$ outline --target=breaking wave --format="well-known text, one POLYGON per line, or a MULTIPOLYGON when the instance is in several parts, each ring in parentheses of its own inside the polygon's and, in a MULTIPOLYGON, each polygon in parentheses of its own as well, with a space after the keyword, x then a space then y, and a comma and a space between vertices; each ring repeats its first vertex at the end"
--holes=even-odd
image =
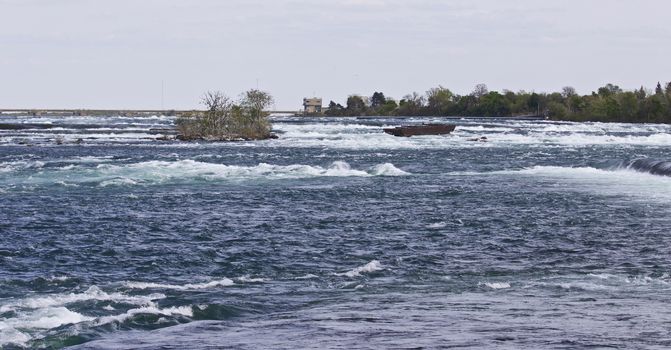
MULTIPOLYGON (((523 121, 465 120, 456 121, 457 129, 449 135, 439 135, 404 138, 393 137, 382 132, 382 126, 398 125, 399 121, 380 118, 378 125, 311 123, 292 124, 288 123, 278 123, 274 126, 282 135, 279 140, 273 141, 272 146, 281 147, 323 147, 337 149, 357 149, 361 150, 384 149, 434 149, 480 147, 506 147, 514 145, 569 147, 582 147, 595 145, 625 147, 641 145, 646 146, 665 146, 671 143, 671 127, 661 124, 641 124, 549 122, 540 121, 528 122, 523 121), (469 142, 484 136, 487 142, 469 142)), ((421 122, 436 121, 446 122, 440 119, 422 118, 421 122)))
MULTIPOLYGON (((154 293, 143 295, 128 294, 120 292, 106 292, 96 286, 92 286, 80 293, 56 294, 30 297, 15 299, 6 299, 0 302, 0 347, 10 345, 29 346, 31 342, 40 340, 49 335, 50 330, 75 324, 78 330, 83 327, 96 327, 112 323, 122 323, 133 319, 137 316, 150 314, 166 317, 194 317, 194 309, 201 308, 197 305, 161 307, 157 304, 159 300, 166 299, 166 295, 161 293, 154 293), (93 303, 98 311, 88 312, 80 312, 81 305, 93 303)), ((224 278, 208 282, 179 285, 169 284, 137 282, 126 282, 121 285, 128 289, 140 290, 151 289, 188 291, 230 286, 236 284, 230 279, 224 278)), ((264 279, 244 277, 238 279, 243 283, 259 283, 264 279)))
POLYGON ((507 282, 486 282, 480 284, 483 285, 491 289, 506 289, 511 288, 511 284, 507 282))
POLYGON ((170 284, 152 283, 142 282, 127 282, 124 284, 127 288, 134 289, 159 289, 182 290, 192 290, 205 289, 217 287, 222 287, 231 286, 235 284, 233 280, 226 278, 221 279, 203 283, 191 284, 178 285, 170 284))
POLYGON ((594 274, 567 276, 554 276, 533 280, 521 282, 525 284, 523 288, 527 289, 532 288, 547 288, 567 290, 577 290, 597 292, 610 291, 618 291, 627 290, 632 292, 641 289, 652 288, 656 290, 662 290, 667 291, 671 289, 671 282, 668 274, 653 277, 648 275, 641 275, 629 276, 604 273, 599 274, 594 274))
MULTIPOLYGON (((139 306, 134 310, 145 310, 150 313, 156 307, 155 301, 167 297, 163 294, 157 293, 146 295, 129 295, 117 292, 109 293, 102 290, 96 286, 92 286, 82 293, 59 294, 43 296, 36 296, 19 299, 4 299, 0 305, 0 314, 15 315, 8 318, 0 318, 0 346, 11 344, 26 345, 30 340, 39 339, 46 334, 42 332, 69 324, 76 324, 84 322, 93 322, 97 324, 109 323, 115 320, 121 320, 133 315, 127 314, 98 317, 91 315, 85 315, 71 309, 71 305, 86 302, 99 302, 139 306)), ((107 305, 102 310, 115 310, 111 305, 107 305)))
POLYGON ((671 161, 666 161, 646 159, 637 159, 625 165, 624 168, 655 175, 671 176, 671 161))
POLYGON ((0 313, 4 313, 21 309, 36 309, 62 306, 72 303, 86 301, 112 301, 135 305, 143 305, 153 300, 165 298, 165 295, 158 293, 145 296, 132 296, 121 293, 108 293, 95 286, 92 286, 82 293, 74 293, 45 296, 32 297, 11 301, 0 306, 0 313))
POLYGON ((222 181, 226 180, 239 181, 259 179, 294 179, 324 177, 360 177, 383 176, 402 176, 410 174, 389 163, 376 165, 366 170, 353 169, 349 164, 343 161, 336 161, 325 167, 299 164, 289 165, 276 165, 261 163, 255 166, 240 166, 201 162, 192 160, 164 161, 153 160, 149 161, 119 165, 106 163, 90 166, 79 164, 72 164, 61 167, 43 167, 44 163, 39 162, 4 163, 0 165, 0 184, 15 185, 45 185, 52 184, 69 185, 87 183, 92 183, 102 187, 111 186, 129 186, 146 184, 165 183, 188 180, 222 181), (25 176, 16 176, 18 171, 24 171, 20 174, 25 176), (33 168, 41 171, 25 171, 33 168), (12 175, 3 178, 2 174, 12 175))
POLYGON ((595 193, 601 195, 612 195, 619 196, 624 195, 630 198, 637 198, 647 200, 660 200, 667 201, 671 200, 671 177, 655 175, 650 172, 637 171, 630 167, 601 168, 588 167, 538 166, 534 166, 529 168, 488 172, 460 172, 450 173, 450 175, 463 176, 477 176, 504 175, 534 177, 540 181, 545 189, 556 191, 575 191, 595 193))
POLYGON ((97 326, 115 322, 123 322, 134 317, 134 316, 144 314, 150 314, 166 316, 178 315, 192 317, 193 315, 193 307, 191 306, 172 307, 161 309, 155 306, 146 306, 143 307, 131 309, 122 314, 117 315, 105 316, 96 319, 95 324, 97 326))
POLYGON ((344 273, 338 274, 338 275, 350 277, 354 277, 359 276, 363 273, 369 273, 381 270, 384 268, 378 260, 373 260, 367 264, 353 269, 344 273))

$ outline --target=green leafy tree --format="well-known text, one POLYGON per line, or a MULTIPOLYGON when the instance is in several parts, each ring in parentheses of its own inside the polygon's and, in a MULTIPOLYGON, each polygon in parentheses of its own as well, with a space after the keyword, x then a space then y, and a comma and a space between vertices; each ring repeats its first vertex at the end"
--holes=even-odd
POLYGON ((557 119, 564 119, 569 113, 569 111, 564 104, 559 103, 554 101, 553 101, 549 103, 548 108, 548 113, 550 117, 557 119))
POLYGON ((404 116, 417 116, 422 114, 422 110, 425 104, 425 100, 424 96, 420 95, 416 92, 414 92, 405 96, 399 103, 398 114, 404 116))
POLYGON ((516 92, 505 90, 501 93, 488 90, 486 85, 480 83, 469 95, 457 95, 442 86, 428 90, 425 97, 415 92, 405 96, 398 103, 385 97, 382 92, 375 92, 367 104, 366 99, 355 95, 348 97, 346 109, 332 101, 329 114, 356 115, 367 114, 413 116, 423 115, 444 116, 482 116, 497 117, 534 114, 550 117, 555 119, 585 121, 665 122, 671 123, 671 83, 665 84, 665 90, 659 82, 653 95, 643 87, 632 91, 625 91, 616 85, 610 83, 587 95, 580 95, 570 86, 563 87, 560 92, 540 93, 520 91, 516 92))
POLYGON ((340 104, 333 101, 330 101, 328 108, 325 112, 326 115, 333 116, 340 116, 344 114, 345 108, 340 104))
POLYGON ((579 113, 585 110, 586 106, 586 103, 584 98, 578 95, 574 95, 576 96, 571 96, 568 100, 567 104, 570 113, 579 113))
POLYGON ((620 108, 620 114, 621 112, 620 121, 632 121, 636 120, 638 115, 639 105, 637 97, 634 92, 625 92, 617 96, 620 108))
POLYGON ((609 83, 604 86, 598 89, 598 95, 604 97, 613 96, 611 95, 617 94, 622 92, 622 90, 619 86, 609 83))
POLYGON ((647 96, 647 94, 643 86, 641 86, 639 90, 636 91, 636 96, 639 102, 642 101, 644 101, 647 96))
POLYGON ((269 93, 256 89, 252 89, 242 94, 240 101, 240 106, 242 110, 242 122, 248 130, 244 133, 250 135, 254 138, 261 138, 270 133, 270 124, 267 118, 269 114, 265 111, 275 102, 273 98, 269 93))
POLYGON ((536 114, 540 114, 541 112, 541 96, 535 92, 531 94, 527 100, 527 105, 529 109, 529 111, 536 114))
POLYGON ((366 115, 366 104, 364 100, 361 96, 356 95, 352 95, 348 97, 346 111, 347 115, 354 116, 366 115))
POLYGON ((376 109, 382 106, 386 103, 386 100, 385 95, 381 92, 374 92, 370 100, 371 104, 371 108, 376 109))
POLYGON ((460 115, 467 116, 477 115, 477 110, 476 110, 478 103, 478 99, 472 94, 468 94, 470 95, 460 96, 456 97, 456 103, 454 107, 454 112, 455 110, 456 115, 460 115))
POLYGON ((439 87, 428 90, 426 94, 428 103, 427 107, 430 114, 439 115, 444 115, 448 114, 453 104, 453 99, 454 95, 449 89, 439 86, 439 87))
POLYGON ((664 94, 664 90, 663 90, 661 85, 660 82, 658 82, 655 90, 655 94, 658 95, 662 95, 664 94))
POLYGON ((386 116, 393 115, 396 110, 397 110, 398 106, 397 102, 395 100, 391 99, 388 98, 383 106, 382 105, 378 111, 379 115, 386 116))
POLYGON ((503 95, 499 94, 500 93, 493 91, 481 97, 479 104, 480 114, 484 116, 491 117, 502 117, 510 115, 510 106, 505 102, 507 102, 503 95))

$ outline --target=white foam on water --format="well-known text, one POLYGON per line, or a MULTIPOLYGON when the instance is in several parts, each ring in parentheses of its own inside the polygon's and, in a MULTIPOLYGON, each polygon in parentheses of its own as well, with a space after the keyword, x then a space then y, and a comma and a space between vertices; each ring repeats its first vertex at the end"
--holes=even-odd
POLYGON ((115 322, 123 322, 137 315, 144 314, 150 314, 166 316, 180 315, 189 317, 193 317, 193 308, 190 306, 172 307, 161 309, 152 305, 138 308, 131 309, 122 314, 116 315, 99 317, 94 323, 97 327, 98 326, 115 322))
MULTIPOLYGON (((157 293, 146 295, 128 295, 117 292, 106 293, 96 286, 92 286, 82 293, 59 294, 27 297, 20 299, 11 298, 3 300, 0 306, 0 313, 12 312, 12 316, 8 318, 0 318, 0 346, 11 344, 26 346, 30 341, 44 337, 49 330, 70 324, 87 324, 96 326, 114 322, 122 322, 139 314, 153 314, 165 316, 179 315, 193 317, 193 311, 191 306, 159 308, 154 301, 167 297, 163 294, 157 293), (85 315, 68 308, 69 304, 86 301, 105 301, 139 306, 130 309, 121 314, 98 317, 85 315)), ((214 281, 209 283, 200 285, 185 285, 184 288, 205 288, 226 282, 224 281, 214 281)), ((100 308, 109 312, 116 310, 110 303, 100 308)))
POLYGON ((427 227, 425 228, 432 229, 437 229, 444 228, 448 225, 447 224, 446 222, 435 222, 437 223, 433 223, 425 226, 427 227))
POLYGON ((29 185, 52 184, 71 185, 79 183, 97 183, 100 187, 113 186, 132 186, 140 184, 149 184, 162 183, 187 179, 199 179, 209 181, 231 180, 238 181, 260 179, 295 179, 319 177, 360 177, 383 176, 400 176, 410 174, 389 163, 382 164, 372 167, 369 171, 353 169, 346 161, 336 161, 326 167, 299 164, 287 165, 273 165, 265 163, 261 163, 255 166, 241 166, 202 162, 191 160, 163 161, 155 160, 121 165, 101 163, 94 167, 70 164, 59 168, 50 168, 24 176, 0 177, 0 183, 5 183, 11 185, 29 185))
POLYGON ((63 282, 67 281, 71 279, 71 277, 67 276, 52 276, 46 279, 49 281, 55 282, 53 281, 59 282, 63 282))
POLYGON ((33 132, 21 134, 16 137, 24 140, 28 140, 32 143, 47 144, 53 144, 58 141, 64 145, 79 145, 81 140, 84 145, 89 143, 126 142, 132 141, 136 142, 145 140, 150 141, 154 140, 162 135, 155 134, 144 132, 102 133, 98 132, 94 133, 85 132, 83 129, 75 133, 60 134, 43 132, 33 132))
POLYGON ((665 146, 671 143, 671 134, 665 133, 660 133, 649 135, 615 135, 609 134, 599 135, 584 133, 568 133, 564 134, 541 132, 532 132, 525 134, 518 134, 514 133, 506 134, 494 134, 484 135, 488 138, 487 143, 495 145, 546 145, 569 146, 590 146, 594 145, 613 146, 633 146, 637 145, 652 146, 665 146))
POLYGON ((671 282, 669 274, 664 274, 658 277, 652 277, 647 275, 627 276, 622 276, 611 274, 601 273, 603 274, 588 274, 588 276, 602 283, 607 284, 638 286, 644 286, 655 285, 659 287, 671 287, 671 282))
POLYGON ((101 187, 114 186, 118 186, 137 185, 138 181, 125 177, 118 177, 120 178, 116 178, 102 181, 99 185, 101 187))
POLYGON ((42 161, 20 161, 0 162, 0 173, 6 173, 19 171, 26 170, 35 170, 42 169, 46 163, 42 161))
MULTIPOLYGON (((477 147, 505 147, 513 145, 532 145, 570 147, 595 145, 616 146, 644 145, 651 146, 665 146, 671 143, 671 127, 661 124, 580 123, 531 122, 523 121, 498 121, 499 125, 492 125, 488 122, 466 120, 457 124, 456 130, 449 135, 440 135, 400 138, 382 133, 383 127, 366 125, 314 123, 297 125, 284 123, 276 123, 276 128, 283 132, 280 139, 268 144, 280 147, 319 147, 353 149, 431 149, 477 147), (468 140, 486 136, 488 142, 472 142, 468 140)), ((425 118, 417 121, 429 121, 425 118)))
POLYGON ((143 282, 125 282, 124 286, 131 289, 160 289, 183 290, 193 290, 206 289, 218 287, 225 287, 235 285, 235 283, 232 279, 224 278, 222 279, 203 283, 189 284, 180 285, 170 284, 157 283, 143 282))
POLYGON ((86 163, 100 163, 111 162, 115 160, 113 156, 79 156, 81 157, 76 157, 73 159, 64 160, 67 162, 86 163))
POLYGON ((95 319, 70 310, 65 307, 60 306, 58 307, 47 307, 34 310, 17 311, 14 317, 0 319, 0 346, 11 344, 24 345, 35 337, 29 333, 35 333, 43 330, 47 330, 69 324, 75 324, 95 319))
POLYGON ((489 288, 494 289, 506 289, 511 288, 511 284, 507 282, 486 282, 480 284, 483 285, 489 288))
POLYGON ((473 172, 450 173, 450 175, 478 176, 501 175, 510 175, 516 178, 520 176, 534 177, 551 183, 543 186, 546 190, 563 191, 577 191, 590 192, 602 195, 622 196, 657 201, 671 201, 671 177, 650 174, 628 169, 620 169, 610 170, 585 167, 533 166, 535 167, 516 170, 507 170, 481 173, 473 172))
POLYGON ((535 287, 558 288, 566 290, 574 290, 576 289, 588 291, 613 291, 623 289, 616 285, 612 285, 606 284, 600 281, 596 281, 584 280, 575 278, 571 279, 559 279, 544 281, 530 281, 525 288, 535 287))
POLYGON ((21 317, 17 318, 22 328, 35 329, 49 329, 58 327, 67 324, 73 324, 93 320, 94 318, 86 316, 70 310, 64 307, 51 307, 49 308, 44 308, 28 314, 28 317, 21 317))
POLYGON ((24 345, 33 338, 29 335, 20 331, 8 323, 3 321, 4 322, 0 322, 0 346, 11 345, 16 345, 20 346, 24 345))
POLYGON ((265 279, 263 278, 252 278, 248 276, 244 276, 236 278, 237 281, 244 283, 261 283, 265 282, 265 279))
POLYGON ((605 280, 606 279, 614 278, 615 276, 611 274, 595 274, 590 273, 588 276, 596 278, 605 280))
POLYGON ((0 307, 0 313, 19 310, 30 309, 41 309, 53 307, 64 306, 71 303, 94 300, 97 301, 110 301, 135 305, 144 305, 158 299, 166 298, 164 294, 156 293, 144 296, 132 296, 117 292, 112 293, 108 293, 95 286, 91 286, 85 292, 81 293, 58 294, 29 297, 21 299, 14 299, 12 298, 4 300, 0 307))
POLYGON ((396 167, 390 163, 386 163, 380 164, 374 166, 371 171, 371 174, 375 176, 403 176, 410 175, 410 173, 404 171, 396 167))
POLYGON ((335 161, 324 171, 316 167, 305 166, 307 167, 303 169, 312 176, 317 176, 321 175, 326 176, 342 177, 353 176, 369 176, 369 174, 364 171, 357 170, 353 170, 349 164, 343 161, 335 161))
POLYGON ((363 273, 369 273, 381 270, 384 268, 378 260, 373 260, 365 265, 355 268, 347 272, 338 274, 337 275, 350 277, 354 277, 359 276, 363 273))
POLYGON ((336 138, 345 133, 352 133, 356 132, 361 133, 367 133, 371 131, 379 131, 381 127, 361 124, 329 123, 317 123, 301 124, 277 123, 272 126, 283 136, 301 138, 326 137, 336 137, 336 138))
POLYGON ((577 275, 548 277, 529 281, 520 281, 524 284, 523 288, 556 288, 569 291, 577 289, 586 291, 597 292, 601 292, 608 291, 612 292, 623 291, 629 291, 634 292, 640 290, 648 291, 652 289, 659 291, 671 291, 671 281, 669 275, 665 274, 660 276, 639 275, 635 276, 619 275, 604 273, 592 273, 585 275, 577 275))
MULTIPOLYGON (((414 124, 430 122, 451 123, 456 121, 430 117, 399 120, 380 118, 375 121, 381 125, 369 125, 356 123, 344 118, 304 123, 298 119, 283 119, 286 121, 273 121, 273 129, 281 135, 279 140, 259 141, 266 145, 281 147, 321 147, 341 149, 431 149, 477 147, 505 147, 513 145, 544 145, 569 146, 610 145, 614 146, 633 145, 666 146, 671 140, 671 127, 663 124, 589 123, 538 121, 463 119, 456 122, 457 128, 451 135, 402 138, 384 134, 382 129, 387 126, 396 126, 409 122, 414 124), (487 136, 487 142, 468 142, 467 139, 487 136)), ((12 131, 13 137, 7 141, 18 140, 49 143, 58 138, 69 144, 81 137, 85 143, 111 142, 115 143, 131 141, 135 143, 149 144, 160 135, 148 131, 152 128, 171 128, 176 118, 163 116, 113 117, 83 117, 52 117, 46 118, 24 117, 13 117, 14 122, 53 124, 56 128, 73 124, 96 125, 103 128, 72 129, 75 133, 59 134, 56 129, 36 133, 30 132, 12 131)), ((166 144, 170 147, 201 147, 196 143, 177 142, 166 144)), ((259 142, 237 144, 241 146, 255 145, 259 142)))
POLYGON ((55 184, 60 185, 64 187, 79 187, 79 185, 71 183, 68 183, 64 181, 56 181, 55 184))

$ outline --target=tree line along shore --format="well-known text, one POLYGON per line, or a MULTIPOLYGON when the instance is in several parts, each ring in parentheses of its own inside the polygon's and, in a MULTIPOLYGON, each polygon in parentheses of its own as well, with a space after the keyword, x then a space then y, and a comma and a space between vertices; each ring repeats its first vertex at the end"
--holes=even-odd
POLYGON ((450 89, 440 86, 429 90, 424 94, 414 93, 406 95, 398 101, 388 97, 382 92, 374 92, 372 96, 350 95, 347 99, 345 105, 331 101, 323 114, 330 116, 469 116, 492 117, 541 116, 556 120, 579 121, 671 123, 671 81, 664 86, 658 82, 654 91, 643 88, 631 91, 625 91, 616 85, 608 84, 587 95, 579 95, 573 87, 564 87, 561 92, 541 93, 521 91, 489 91, 486 85, 480 83, 470 94, 460 95, 453 93, 450 89))
MULTIPOLYGON (((664 86, 658 82, 654 90, 639 89, 627 92, 616 85, 608 84, 587 95, 578 95, 573 87, 564 87, 561 92, 543 93, 520 91, 489 91, 486 85, 480 84, 468 95, 459 95, 442 86, 428 90, 425 94, 414 93, 406 95, 399 101, 387 97, 381 92, 374 92, 371 97, 350 94, 344 106, 332 100, 323 114, 327 116, 414 116, 501 117, 539 116, 555 120, 648 123, 671 123, 671 81, 664 86)), ((267 92, 255 89, 243 92, 236 101, 217 91, 206 92, 201 102, 206 110, 177 113, 176 125, 177 139, 188 141, 196 140, 219 141, 252 140, 276 138, 271 132, 268 108, 273 105, 273 97, 267 92)), ((30 125, 0 124, 0 129, 11 129, 30 125)))
MULTIPOLYGON (((618 86, 610 83, 586 95, 579 95, 573 87, 564 87, 560 92, 542 93, 519 91, 489 91, 486 85, 479 83, 469 95, 458 95, 442 86, 428 90, 425 94, 414 93, 406 95, 399 101, 387 97, 381 92, 375 92, 369 97, 350 94, 344 106, 331 100, 324 114, 328 116, 458 116, 493 117, 540 116, 556 120, 581 121, 671 123, 671 82, 666 84, 664 89, 659 81, 653 91, 642 88, 632 91, 625 91, 618 86)), ((248 90, 235 102, 220 92, 207 92, 201 101, 207 110, 180 115, 176 122, 179 140, 248 140, 274 138, 266 109, 274 103, 270 93, 258 90, 248 90)))

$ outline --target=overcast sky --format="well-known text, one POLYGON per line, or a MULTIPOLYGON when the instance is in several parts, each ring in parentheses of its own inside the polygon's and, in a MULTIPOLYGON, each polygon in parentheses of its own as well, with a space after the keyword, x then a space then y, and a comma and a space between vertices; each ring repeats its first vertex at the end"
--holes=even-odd
POLYGON ((205 90, 220 90, 234 97, 246 89, 259 87, 274 94, 277 109, 299 109, 304 96, 315 95, 342 103, 350 93, 369 95, 380 90, 397 99, 412 91, 423 92, 440 84, 460 94, 468 94, 478 82, 487 84, 491 90, 555 91, 569 85, 586 94, 609 82, 631 89, 671 80, 671 0, 318 0, 0 0, 0 108, 161 108, 163 85, 164 108, 197 108, 200 97, 205 90))

